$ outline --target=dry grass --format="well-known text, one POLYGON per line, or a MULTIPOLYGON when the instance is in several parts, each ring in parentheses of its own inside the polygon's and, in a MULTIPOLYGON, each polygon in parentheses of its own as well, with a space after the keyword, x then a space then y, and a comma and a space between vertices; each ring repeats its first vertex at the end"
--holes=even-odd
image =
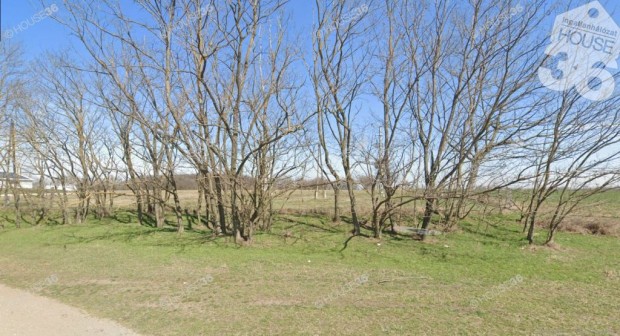
POLYGON ((569 232, 574 232, 584 234, 608 235, 620 237, 620 218, 609 218, 603 217, 593 218, 572 216, 572 217, 566 219, 562 225, 562 230, 569 232))
MULTIPOLYGON (((585 204, 578 208, 576 212, 570 215, 561 226, 559 230, 584 234, 610 235, 620 237, 620 191, 613 191, 596 196, 585 204)), ((292 192, 285 193, 276 198, 274 204, 274 210, 283 215, 316 216, 333 217, 333 190, 327 190, 297 190, 292 192)), ((417 226, 423 210, 422 200, 405 205, 395 214, 396 225, 411 226, 417 226)), ((371 215, 371 202, 369 193, 365 191, 355 191, 358 205, 357 209, 359 218, 367 221, 371 215)), ((114 207, 119 210, 135 208, 135 199, 130 191, 119 191, 114 196, 114 207)), ((198 190, 180 190, 179 195, 182 208, 192 211, 197 209, 198 190)), ((491 211, 486 216, 490 215, 500 221, 508 220, 516 216, 518 210, 505 208, 500 212, 491 208, 496 202, 489 200, 491 206, 485 209, 491 211)), ((24 213, 38 214, 39 203, 48 201, 37 199, 31 195, 24 201, 32 205, 24 207, 24 213)), ((345 191, 341 191, 339 210, 342 216, 350 216, 349 202, 345 191)), ((550 216, 553 209, 543 209, 539 215, 541 227, 544 227, 545 213, 550 216)), ((482 205, 478 205, 472 213, 473 220, 480 220, 482 211, 482 205)), ((77 205, 77 198, 71 194, 70 202, 72 207, 77 205)), ((5 213, 10 213, 13 205, 9 205, 5 207, 5 213)), ((170 197, 168 205, 172 206, 172 201, 170 197)))

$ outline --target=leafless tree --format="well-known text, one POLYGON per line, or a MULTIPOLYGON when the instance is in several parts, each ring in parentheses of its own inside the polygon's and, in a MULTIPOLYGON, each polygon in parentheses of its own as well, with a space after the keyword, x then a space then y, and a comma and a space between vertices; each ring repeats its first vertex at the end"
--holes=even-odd
POLYGON ((27 94, 25 89, 24 70, 22 60, 22 51, 19 45, 4 41, 0 41, 0 129, 2 133, 3 148, 0 152, 0 157, 2 165, 1 171, 3 175, 2 182, 2 187, 6 204, 11 193, 12 201, 14 207, 15 225, 20 228, 21 214, 21 210, 20 206, 21 194, 20 178, 21 172, 21 165, 17 158, 18 158, 19 139, 15 129, 15 125, 19 116, 20 105, 27 94))
POLYGON ((589 197, 608 190, 620 181, 620 173, 617 168, 620 160, 620 151, 616 148, 620 142, 620 112, 617 108, 619 102, 617 97, 601 101, 589 101, 583 98, 575 91, 558 94, 555 103, 547 105, 549 117, 547 122, 540 126, 537 138, 533 139, 526 144, 534 165, 533 179, 529 187, 531 191, 527 207, 523 217, 525 231, 527 227, 527 238, 530 243, 534 242, 535 227, 539 223, 545 223, 549 229, 545 243, 551 243, 557 230, 564 219, 589 197))
MULTIPOLYGON (((379 8, 374 8, 370 15, 375 23, 372 33, 373 40, 378 42, 372 62, 374 73, 371 92, 381 104, 381 111, 372 116, 378 120, 365 129, 370 131, 362 143, 366 143, 366 148, 361 148, 361 154, 357 160, 368 178, 366 188, 370 193, 372 206, 371 223, 375 238, 380 238, 383 230, 389 222, 394 225, 393 214, 411 199, 394 199, 398 190, 408 183, 413 165, 417 158, 413 150, 415 146, 408 136, 407 129, 409 122, 407 111, 408 103, 413 93, 413 87, 420 77, 414 70, 406 49, 410 47, 407 31, 418 27, 421 17, 415 14, 409 2, 400 2, 384 1, 379 8)), ((358 136, 363 140, 364 134, 358 136)))
POLYGON ((355 1, 322 1, 316 0, 316 19, 313 34, 313 57, 312 80, 316 102, 316 114, 318 139, 323 161, 320 167, 324 175, 334 177, 330 179, 334 192, 335 211, 333 219, 338 220, 338 196, 341 182, 345 183, 348 193, 354 235, 360 235, 360 225, 356 208, 355 184, 352 151, 355 138, 355 126, 353 119, 360 108, 361 96, 364 92, 369 75, 367 69, 370 59, 364 34, 368 32, 369 22, 364 20, 368 13, 368 4, 354 8, 355 1), (338 161, 333 162, 332 155, 337 155, 338 161), (336 147, 335 154, 330 147, 336 147))
POLYGON ((533 106, 523 104, 525 97, 531 97, 541 86, 536 80, 536 69, 541 62, 539 55, 543 44, 538 34, 531 34, 542 18, 542 2, 530 3, 519 16, 506 16, 490 25, 486 23, 495 20, 494 13, 510 13, 511 1, 475 1, 469 4, 461 4, 450 1, 438 1, 430 5, 432 15, 428 15, 411 33, 408 54, 416 73, 423 77, 414 84, 409 106, 412 116, 411 136, 417 140, 420 160, 419 169, 423 178, 423 196, 425 200, 425 208, 421 226, 424 231, 428 228, 433 214, 440 213, 448 223, 454 214, 461 216, 463 202, 475 187, 479 170, 492 152, 508 144, 515 135, 525 132, 536 124, 532 119, 536 112, 533 106), (465 12, 471 14, 466 22, 457 13, 465 12))

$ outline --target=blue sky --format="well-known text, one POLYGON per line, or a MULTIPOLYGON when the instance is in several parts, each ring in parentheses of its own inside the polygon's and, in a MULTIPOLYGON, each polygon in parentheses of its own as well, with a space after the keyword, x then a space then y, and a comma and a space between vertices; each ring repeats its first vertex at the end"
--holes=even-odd
MULTIPOLYGON (((48 50, 68 50, 72 45, 72 39, 68 31, 52 19, 46 18, 31 26, 18 32, 12 39, 23 45, 28 59, 32 59, 44 53, 48 50)), ((16 27, 23 21, 32 20, 33 16, 44 8, 38 0, 0 0, 2 7, 2 31, 16 27)), ((303 29, 311 25, 314 4, 314 0, 290 0, 288 7, 291 14, 291 24, 298 29, 303 29)), ((602 0, 601 3, 613 17, 617 23, 620 23, 620 0, 602 0)), ((548 26, 540 28, 550 31, 555 14, 551 14, 548 26)), ((573 1, 574 7, 590 2, 585 0, 573 1)), ((568 2, 563 0, 550 1, 547 2, 551 6, 559 2, 563 4, 568 2)), ((515 5, 520 4, 527 4, 528 0, 515 1, 515 5)), ((46 0, 46 2, 53 4, 55 0, 46 0)), ((364 4, 364 0, 360 0, 360 4, 364 4)), ((60 5, 62 1, 55 1, 60 5)), ((119 0, 123 2, 132 0, 119 0)))
MULTIPOLYGON (((8 43, 21 43, 27 60, 33 60, 42 56, 49 51, 61 51, 80 50, 80 43, 75 41, 68 30, 47 16, 35 24, 29 25, 24 29, 18 29, 8 43)), ((2 8, 2 34, 17 27, 23 22, 30 20, 44 9, 39 0, 0 0, 2 8)), ((293 30, 292 37, 300 33, 301 39, 300 44, 310 44, 310 39, 307 35, 303 35, 303 31, 308 32, 312 24, 315 0, 290 0, 287 6, 291 16, 290 22, 293 30)), ((540 28, 546 35, 550 33, 556 15, 562 12, 568 2, 563 0, 547 1, 548 8, 561 3, 540 28)), ((601 0, 600 2, 619 25, 620 23, 620 0, 601 0)), ((586 0, 575 0, 571 9, 590 2, 586 0)), ((515 7, 520 4, 526 5, 530 0, 514 0, 515 7)), ((43 0, 51 4, 57 3, 61 8, 62 0, 43 0)), ((372 0, 358 0, 359 6, 372 0)), ((369 103, 365 108, 373 110, 375 106, 369 103)), ((133 2, 133 0, 119 0, 123 2, 133 2)), ((72 2, 81 0, 68 0, 72 2)), ((369 9, 372 11, 372 4, 369 9)), ((369 112, 365 110, 361 113, 369 112)))
MULTIPOLYGON (((31 59, 43 54, 47 51, 62 50, 66 50, 72 47, 74 43, 72 38, 67 30, 51 18, 46 18, 18 32, 10 39, 21 43, 24 48, 27 58, 31 59)), ((38 0, 0 0, 2 8, 2 24, 1 28, 3 33, 18 26, 23 21, 32 20, 33 16, 39 12, 44 8, 38 0)), ((314 4, 314 0, 291 0, 288 6, 291 16, 291 22, 297 28, 310 27, 312 19, 312 11, 314 4)), ((61 8, 62 0, 46 0, 44 2, 52 4, 57 3, 61 8)), ((131 0, 119 0, 122 1, 134 2, 131 0)))
MULTIPOLYGON (((15 34, 12 39, 23 45, 27 58, 33 58, 44 53, 47 50, 56 50, 70 46, 70 41, 68 33, 63 27, 50 18, 45 18, 37 23, 15 34)), ((40 3, 28 0, 0 0, 2 7, 2 32, 4 33, 7 29, 11 29, 18 26, 22 21, 30 19, 43 8, 40 3)))

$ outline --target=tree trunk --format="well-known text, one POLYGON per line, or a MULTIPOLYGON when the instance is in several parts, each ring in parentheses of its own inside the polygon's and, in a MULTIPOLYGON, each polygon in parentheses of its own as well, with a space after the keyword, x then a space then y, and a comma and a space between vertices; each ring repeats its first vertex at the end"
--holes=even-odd
POLYGON ((340 221, 340 216, 339 201, 339 197, 340 191, 337 185, 333 187, 334 191, 334 214, 332 220, 335 223, 339 223, 340 221))
POLYGON ((426 231, 428 227, 430 224, 433 212, 434 199, 432 198, 427 198, 426 201, 425 205, 425 209, 423 217, 422 225, 421 229, 423 230, 419 237, 423 240, 424 240, 426 236, 426 231))
POLYGON ((347 174, 347 188, 350 201, 351 216, 352 220, 353 228, 353 232, 351 232, 355 235, 359 235, 361 232, 356 210, 356 200, 355 196, 354 191, 353 181, 350 175, 351 174, 347 174))
POLYGON ((226 221, 226 213, 223 199, 222 188, 221 177, 217 176, 213 179, 215 180, 215 185, 217 201, 218 216, 220 228, 221 233, 225 235, 227 234, 226 221))
POLYGON ((536 211, 533 211, 531 215, 529 217, 529 226, 527 235, 527 239, 530 245, 534 243, 534 237, 533 239, 535 229, 536 215, 537 214, 536 211))

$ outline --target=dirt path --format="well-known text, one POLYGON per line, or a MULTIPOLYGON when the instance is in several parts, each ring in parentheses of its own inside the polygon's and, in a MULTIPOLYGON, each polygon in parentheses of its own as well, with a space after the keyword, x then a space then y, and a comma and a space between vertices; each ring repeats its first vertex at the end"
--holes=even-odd
POLYGON ((0 336, 37 336, 41 335, 52 336, 79 336, 88 335, 139 336, 136 333, 110 320, 96 318, 88 315, 83 311, 51 299, 35 295, 26 291, 14 289, 0 284, 0 336))

